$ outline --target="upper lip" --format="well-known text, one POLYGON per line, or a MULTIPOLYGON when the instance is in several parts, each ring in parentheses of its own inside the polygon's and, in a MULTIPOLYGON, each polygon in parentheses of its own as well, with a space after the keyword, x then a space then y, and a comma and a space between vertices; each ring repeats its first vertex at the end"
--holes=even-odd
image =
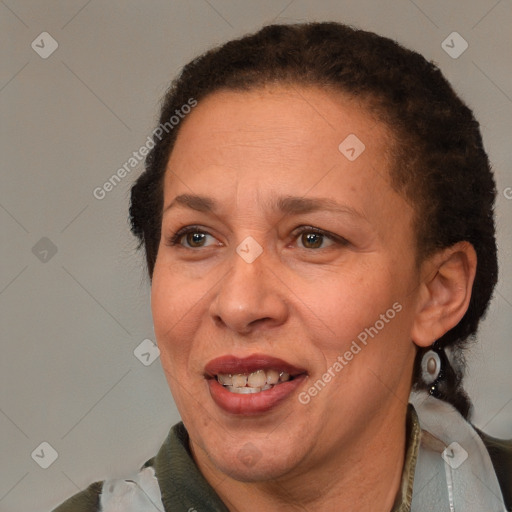
POLYGON ((231 355, 227 355, 216 358, 207 363, 205 367, 205 373, 206 377, 214 377, 219 374, 238 374, 251 373, 261 369, 267 370, 272 369, 285 372, 293 376, 306 373, 305 369, 297 367, 281 359, 271 356, 263 354, 253 354, 245 358, 241 358, 231 355))

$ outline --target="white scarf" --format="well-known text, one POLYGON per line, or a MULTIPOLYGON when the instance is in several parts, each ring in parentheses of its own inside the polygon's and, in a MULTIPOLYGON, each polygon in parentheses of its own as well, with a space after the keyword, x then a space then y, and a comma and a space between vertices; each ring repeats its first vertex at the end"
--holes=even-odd
POLYGON ((161 493, 154 469, 151 467, 146 467, 140 471, 130 479, 108 480, 103 483, 100 504, 99 512, 164 512, 165 509, 161 500, 161 493))
POLYGON ((422 433, 422 439, 415 471, 411 512, 506 512, 500 487, 488 452, 482 440, 475 430, 452 405, 431 396, 424 391, 411 393, 410 400, 417 412, 422 433))

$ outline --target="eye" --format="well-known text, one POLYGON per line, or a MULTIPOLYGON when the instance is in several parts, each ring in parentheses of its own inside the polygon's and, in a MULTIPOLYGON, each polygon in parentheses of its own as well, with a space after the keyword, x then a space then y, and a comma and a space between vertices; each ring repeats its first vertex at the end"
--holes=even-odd
POLYGON ((190 227, 186 227, 181 229, 177 232, 169 239, 168 244, 169 246, 181 245, 186 248, 195 249, 206 247, 218 243, 214 237, 206 232, 196 227, 192 226, 190 227))
POLYGON ((202 247, 207 245, 209 235, 201 232, 190 232, 181 236, 180 241, 181 245, 193 248, 202 247))
POLYGON ((303 247, 309 249, 316 249, 321 248, 324 243, 325 239, 324 235, 319 233, 313 232, 303 232, 300 237, 300 242, 303 247))
POLYGON ((318 228, 304 226, 295 231, 294 235, 299 248, 308 249, 323 249, 336 244, 343 245, 347 245, 348 241, 343 238, 328 232, 322 230, 318 228))

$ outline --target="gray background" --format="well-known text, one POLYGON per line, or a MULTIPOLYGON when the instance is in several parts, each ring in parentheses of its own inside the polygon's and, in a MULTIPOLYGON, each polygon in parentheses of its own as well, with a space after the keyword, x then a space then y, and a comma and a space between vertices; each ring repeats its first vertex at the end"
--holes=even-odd
POLYGON ((170 426, 179 419, 158 360, 146 367, 133 353, 144 339, 154 340, 150 312, 148 281, 127 224, 128 189, 141 168, 141 164, 100 201, 93 196, 93 188, 101 186, 146 140, 154 126, 159 102, 170 80, 189 59, 213 45, 254 30, 271 21, 339 20, 389 36, 435 60, 465 100, 475 109, 496 174, 498 186, 497 213, 501 279, 478 343, 470 350, 467 388, 475 403, 474 423, 495 436, 512 438, 512 347, 509 336, 512 325, 512 289, 510 267, 512 244, 512 164, 511 0, 290 1, 192 0, 188 1, 0 0, 1 69, 0 78, 1 151, 0 226, 1 245, 0 306, 2 336, 0 378, 0 511, 46 511, 95 480, 126 475, 156 453, 170 426), (44 60, 30 45, 45 30, 58 42, 58 49, 44 60), (456 60, 447 54, 441 43, 455 30, 470 44, 456 60), (52 454, 43 442, 49 443, 59 456, 47 470, 40 467, 52 454))

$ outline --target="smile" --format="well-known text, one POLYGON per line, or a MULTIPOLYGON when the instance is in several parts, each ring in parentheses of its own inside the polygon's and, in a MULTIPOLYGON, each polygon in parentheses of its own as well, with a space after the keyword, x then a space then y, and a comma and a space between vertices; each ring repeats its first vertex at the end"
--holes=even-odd
POLYGON ((280 359, 260 354, 256 354, 245 358, 239 358, 232 356, 224 356, 213 360, 205 366, 205 377, 209 386, 210 394, 215 404, 225 411, 236 415, 254 415, 263 413, 275 408, 293 394, 307 377, 307 372, 280 359))
POLYGON ((257 393, 271 389, 275 386, 288 381, 292 378, 288 372, 271 369, 267 370, 261 369, 249 374, 217 374, 217 381, 225 387, 229 392, 242 394, 257 393))

